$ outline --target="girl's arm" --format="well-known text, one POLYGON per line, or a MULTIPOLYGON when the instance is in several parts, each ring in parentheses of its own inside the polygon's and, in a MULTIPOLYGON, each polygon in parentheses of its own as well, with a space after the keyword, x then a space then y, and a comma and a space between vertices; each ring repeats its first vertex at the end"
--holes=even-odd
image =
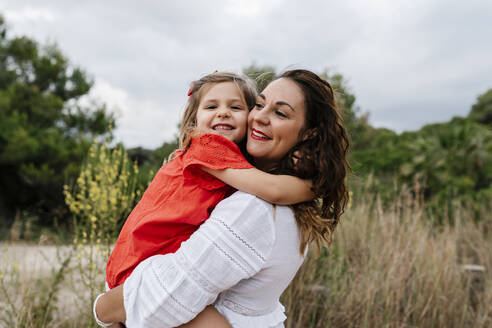
POLYGON ((314 199, 314 194, 311 189, 312 185, 311 180, 305 180, 289 175, 276 175, 264 172, 256 168, 242 169, 237 169, 229 168, 222 170, 214 170, 202 166, 201 169, 221 180, 225 183, 237 189, 257 196, 271 203, 281 205, 288 205, 308 201, 314 199))

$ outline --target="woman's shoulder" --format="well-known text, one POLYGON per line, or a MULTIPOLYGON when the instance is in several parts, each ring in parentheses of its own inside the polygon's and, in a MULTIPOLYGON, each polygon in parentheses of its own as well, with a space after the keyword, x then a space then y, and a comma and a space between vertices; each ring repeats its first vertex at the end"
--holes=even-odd
POLYGON ((258 198, 255 196, 241 191, 237 191, 231 196, 226 198, 219 203, 212 212, 209 219, 202 226, 210 226, 216 233, 231 236, 228 239, 235 241, 239 247, 245 247, 253 251, 264 262, 268 258, 276 239, 276 229, 273 214, 273 206, 267 202, 258 198))
POLYGON ((222 214, 223 212, 228 213, 234 212, 234 213, 251 216, 253 220, 256 220, 269 218, 272 219, 267 221, 273 221, 273 205, 261 199, 254 195, 241 191, 237 191, 228 197, 223 200, 217 205, 212 214, 222 214))
POLYGON ((290 207, 285 205, 274 205, 252 194, 241 191, 237 191, 230 196, 231 197, 226 198, 219 203, 217 207, 223 206, 227 208, 236 208, 241 210, 254 212, 261 213, 264 215, 269 215, 272 219, 279 214, 283 216, 290 216, 294 217, 294 213, 290 207))
POLYGON ((248 226, 254 227, 257 232, 268 236, 269 240, 278 247, 283 247, 286 245, 297 245, 293 248, 299 249, 299 228, 293 211, 289 206, 279 205, 274 205, 254 195, 240 191, 236 191, 232 196, 221 201, 217 207, 221 204, 225 209, 234 211, 239 213, 243 213, 243 218, 239 221, 248 226))
POLYGON ((252 194, 241 191, 237 191, 229 197, 221 201, 215 208, 214 213, 229 212, 240 212, 249 215, 264 218, 268 218, 268 220, 272 225, 275 220, 275 217, 280 216, 284 217, 287 216, 294 218, 294 213, 288 206, 278 205, 274 205, 252 194))
POLYGON ((288 206, 275 205, 275 206, 256 196, 242 191, 237 191, 229 197, 224 199, 216 206, 211 215, 209 221, 217 223, 231 230, 236 229, 242 233, 257 238, 262 239, 265 243, 263 247, 269 248, 274 245, 279 235, 286 231, 294 231, 298 233, 297 226, 293 212, 288 206))

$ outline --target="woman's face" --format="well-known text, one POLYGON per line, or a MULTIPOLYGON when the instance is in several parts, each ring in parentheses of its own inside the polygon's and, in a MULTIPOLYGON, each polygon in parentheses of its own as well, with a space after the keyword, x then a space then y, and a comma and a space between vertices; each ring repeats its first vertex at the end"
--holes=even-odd
POLYGON ((300 137, 300 133, 304 125, 306 112, 304 97, 303 92, 297 84, 290 79, 282 78, 270 83, 258 97, 257 104, 250 113, 248 117, 248 129, 247 150, 249 154, 255 158, 255 165, 259 168, 265 170, 274 167, 287 152, 298 143, 300 137))

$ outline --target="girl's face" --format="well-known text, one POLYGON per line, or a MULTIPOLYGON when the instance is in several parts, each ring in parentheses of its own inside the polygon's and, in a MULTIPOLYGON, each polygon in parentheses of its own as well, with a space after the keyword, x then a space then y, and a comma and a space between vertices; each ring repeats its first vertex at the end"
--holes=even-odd
POLYGON ((241 91, 235 83, 231 82, 214 83, 210 86, 205 86, 198 107, 196 119, 197 125, 197 129, 199 133, 206 133, 219 134, 232 141, 238 143, 245 137, 247 126, 248 108, 241 91))
POLYGON ((258 97, 257 104, 250 113, 248 119, 248 131, 247 150, 249 154, 255 158, 255 165, 264 170, 274 167, 300 139, 300 133, 304 125, 306 112, 304 101, 304 94, 298 85, 291 80, 285 78, 281 78, 270 83, 258 97))

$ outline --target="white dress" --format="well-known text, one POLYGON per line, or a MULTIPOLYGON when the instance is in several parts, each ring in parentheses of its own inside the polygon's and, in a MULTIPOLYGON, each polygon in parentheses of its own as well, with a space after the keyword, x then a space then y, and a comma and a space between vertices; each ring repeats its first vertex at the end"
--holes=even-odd
POLYGON ((242 192, 237 192, 218 204, 207 221, 173 254, 153 256, 140 263, 124 284, 123 288, 127 327, 174 327, 190 321, 208 305, 213 303, 220 313, 224 315, 233 327, 244 328, 282 327, 285 318, 283 306, 279 303, 279 297, 294 277, 303 260, 303 256, 299 253, 299 231, 292 211, 286 206, 276 206, 275 217, 272 205, 252 195, 242 192))

